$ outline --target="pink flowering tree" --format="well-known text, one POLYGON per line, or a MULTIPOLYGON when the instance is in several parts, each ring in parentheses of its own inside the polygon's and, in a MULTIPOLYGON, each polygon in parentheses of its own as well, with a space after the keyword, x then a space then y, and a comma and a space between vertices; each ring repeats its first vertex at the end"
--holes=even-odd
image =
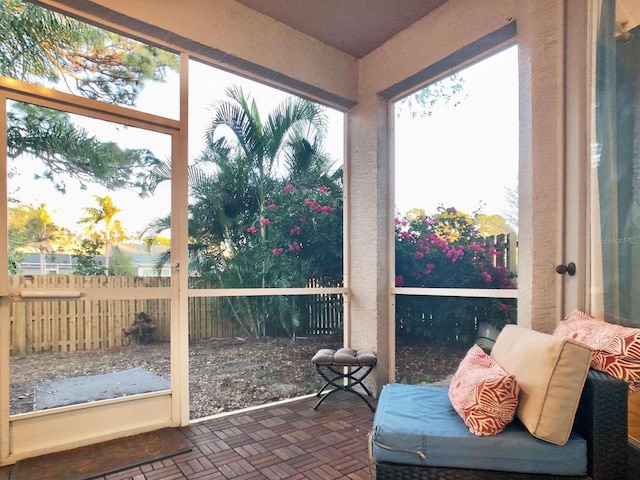
MULTIPOLYGON (((190 247, 190 273, 195 286, 250 289, 305 287, 312 281, 317 285, 334 285, 342 283, 342 169, 333 167, 331 160, 322 147, 326 126, 324 108, 307 100, 288 98, 266 116, 260 114, 254 101, 237 86, 227 90, 228 99, 218 102, 210 127, 206 133, 206 148, 191 167, 189 174, 190 188, 189 223, 190 247)), ((244 335, 257 337, 294 334, 308 310, 305 303, 309 297, 284 295, 251 296, 221 296, 211 301, 220 303, 222 314, 235 321, 244 335)))
MULTIPOLYGON (((474 218, 453 208, 439 207, 435 215, 413 215, 411 219, 397 218, 395 231, 396 243, 396 287, 491 289, 514 289, 516 285, 513 275, 494 261, 502 253, 493 247, 487 247, 474 218)), ((488 322, 500 328, 505 324, 515 322, 515 300, 483 298, 397 296, 397 333, 399 338, 423 338, 444 342, 471 343, 475 337, 475 330, 480 322, 488 322)))
POLYGON ((342 214, 343 208, 342 189, 339 183, 331 182, 331 187, 324 184, 313 186, 304 186, 289 182, 284 182, 279 189, 275 189, 268 194, 269 202, 265 213, 251 223, 246 230, 248 238, 242 249, 243 256, 261 262, 264 267, 263 274, 268 286, 291 287, 305 287, 313 280, 317 285, 334 286, 342 282, 342 214))
MULTIPOLYGON (((287 181, 267 194, 269 201, 264 212, 257 212, 252 221, 244 226, 243 239, 235 245, 233 257, 225 259, 224 268, 217 274, 220 284, 226 287, 261 288, 281 288, 308 287, 311 281, 316 286, 334 286, 342 283, 342 188, 336 183, 330 188, 323 184, 309 189, 287 181)), ((256 336, 294 334, 303 320, 302 316, 311 297, 262 296, 258 297, 235 297, 225 300, 232 312, 241 313, 238 317, 239 324, 249 333, 256 336)))

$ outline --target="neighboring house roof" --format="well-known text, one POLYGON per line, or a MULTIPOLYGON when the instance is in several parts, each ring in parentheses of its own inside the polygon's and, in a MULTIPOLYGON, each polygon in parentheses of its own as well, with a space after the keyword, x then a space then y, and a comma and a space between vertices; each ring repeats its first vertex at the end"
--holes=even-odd
MULTIPOLYGON (((44 255, 46 263, 50 264, 51 263, 72 265, 77 263, 77 259, 72 256, 72 254, 66 253, 45 253, 44 255)), ((19 263, 29 263, 40 264, 40 253, 22 253, 23 257, 22 261, 19 263)), ((103 257, 100 256, 97 258, 101 259, 103 257)))
POLYGON ((145 245, 135 244, 119 244, 113 248, 118 250, 131 259, 136 266, 146 266, 151 265, 155 266, 162 256, 169 250, 170 246, 161 246, 155 245, 150 247, 150 248, 145 245))

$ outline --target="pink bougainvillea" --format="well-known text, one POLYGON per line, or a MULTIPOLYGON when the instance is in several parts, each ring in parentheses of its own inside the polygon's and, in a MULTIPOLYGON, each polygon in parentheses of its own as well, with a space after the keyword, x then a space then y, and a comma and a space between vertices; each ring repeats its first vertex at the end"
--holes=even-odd
POLYGON ((515 283, 510 272, 506 268, 496 264, 496 260, 503 254, 493 246, 486 246, 470 216, 460 212, 453 207, 445 208, 441 207, 436 214, 410 220, 399 217, 394 219, 396 234, 396 274, 402 277, 406 286, 437 288, 449 287, 458 288, 515 288, 515 283))
POLYGON ((301 249, 300 244, 297 242, 295 241, 288 245, 289 252, 290 251, 295 252, 299 252, 301 249))
POLYGON ((343 263, 342 230, 343 226, 342 213, 342 192, 338 185, 328 184, 313 185, 303 184, 296 186, 292 181, 268 192, 261 209, 252 220, 253 224, 247 229, 248 235, 245 243, 236 250, 235 261, 259 266, 269 278, 268 283, 298 287, 305 286, 311 279, 334 284, 342 280, 343 263))
POLYGON ((307 197, 304 201, 306 205, 314 211, 316 212, 323 213, 333 213, 335 210, 335 208, 331 206, 327 205, 323 205, 319 204, 312 200, 308 198, 307 197))
MULTIPOLYGON (((472 217, 453 208, 441 208, 433 215, 419 215, 414 211, 409 218, 395 217, 395 287, 470 289, 512 289, 516 287, 515 275, 502 265, 504 253, 480 236, 479 228, 472 217)), ((482 322, 487 322, 499 328, 505 324, 515 322, 517 300, 512 298, 468 297, 463 295, 441 296, 431 295, 427 296, 406 294, 396 296, 396 336, 407 341, 415 341, 420 338, 443 343, 463 343, 468 346, 473 342, 478 325, 482 322)))

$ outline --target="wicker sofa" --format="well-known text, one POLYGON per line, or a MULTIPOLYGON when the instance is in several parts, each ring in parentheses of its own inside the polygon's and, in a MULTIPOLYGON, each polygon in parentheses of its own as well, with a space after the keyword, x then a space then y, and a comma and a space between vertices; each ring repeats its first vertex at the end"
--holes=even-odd
MULTIPOLYGON (((393 398, 390 394, 385 396, 385 387, 380 396, 371 437, 371 450, 377 479, 399 480, 406 479, 529 479, 533 480, 562 479, 625 480, 627 473, 627 410, 628 384, 603 372, 591 369, 587 368, 583 388, 577 392, 575 418, 571 417, 568 426, 572 438, 576 433, 584 440, 580 459, 586 466, 586 475, 529 472, 525 470, 510 471, 509 459, 494 470, 473 464, 467 467, 459 464, 454 467, 438 464, 435 442, 446 442, 443 436, 423 440, 423 452, 417 452, 421 459, 401 454, 390 459, 385 443, 389 438, 404 439, 402 433, 386 432, 387 436, 378 435, 381 430, 393 428, 393 422, 385 421, 385 404, 393 398)), ((472 435, 473 439, 466 438, 458 451, 463 452, 470 442, 477 442, 482 455, 497 457, 495 447, 487 448, 487 452, 482 452, 483 446, 492 444, 472 435)), ((416 417, 405 411, 403 406, 398 412, 400 420, 395 425, 415 423, 416 417)), ((553 446, 556 459, 562 461, 565 445, 553 446)), ((441 389, 446 387, 415 386, 424 389, 441 389)), ((461 417, 449 419, 453 422, 459 421, 466 429, 461 417)), ((401 451, 403 446, 396 443, 396 450, 401 451)), ((574 454, 572 450, 566 450, 567 457, 574 454)), ((406 451, 416 448, 414 443, 406 451)), ((545 462, 546 458, 540 458, 539 462, 545 462)), ((408 409, 413 409, 409 400, 408 409)), ((500 432, 495 438, 506 433, 500 432)), ((424 403, 418 407, 424 409, 424 403)), ((530 433, 524 430, 525 436, 530 433)))
POLYGON ((503 479, 558 480, 563 479, 622 480, 626 478, 627 453, 627 405, 628 391, 626 383, 605 373, 594 370, 590 370, 583 390, 573 429, 587 441, 588 475, 583 477, 546 475, 453 468, 448 468, 376 462, 376 478, 383 480, 422 479, 434 480, 449 479, 453 480, 472 479, 476 480, 503 479))

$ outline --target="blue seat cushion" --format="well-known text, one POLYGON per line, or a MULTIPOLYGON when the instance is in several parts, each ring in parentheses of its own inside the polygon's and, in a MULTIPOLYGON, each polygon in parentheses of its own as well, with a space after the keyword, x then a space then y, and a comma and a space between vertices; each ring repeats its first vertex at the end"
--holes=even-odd
POLYGON ((573 432, 565 445, 559 446, 534 438, 517 419, 497 435, 480 437, 472 434, 451 405, 448 395, 448 387, 443 387, 395 384, 388 384, 381 390, 374 419, 373 450, 375 461, 380 462, 418 465, 559 475, 587 475, 587 444, 582 437, 573 432))

